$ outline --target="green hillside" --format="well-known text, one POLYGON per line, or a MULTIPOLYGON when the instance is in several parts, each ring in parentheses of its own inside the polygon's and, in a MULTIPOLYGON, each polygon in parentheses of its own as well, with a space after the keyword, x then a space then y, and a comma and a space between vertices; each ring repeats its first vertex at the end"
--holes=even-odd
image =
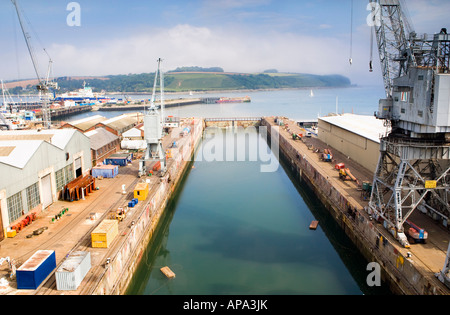
MULTIPOLYGON (((350 79, 340 75, 318 75, 306 74, 276 73, 262 73, 250 74, 218 72, 167 72, 165 75, 165 91, 170 92, 205 91, 228 90, 249 90, 270 89, 293 88, 322 87, 347 87, 351 85, 350 79)), ((62 77, 57 79, 60 89, 59 93, 76 90, 82 87, 84 82, 96 92, 104 91, 108 92, 137 93, 152 93, 154 78, 154 73, 141 73, 143 74, 113 75, 104 77, 80 78, 62 77)), ((25 92, 20 88, 14 88, 11 92, 14 94, 25 92)), ((27 91, 34 92, 33 86, 27 86, 27 91)))

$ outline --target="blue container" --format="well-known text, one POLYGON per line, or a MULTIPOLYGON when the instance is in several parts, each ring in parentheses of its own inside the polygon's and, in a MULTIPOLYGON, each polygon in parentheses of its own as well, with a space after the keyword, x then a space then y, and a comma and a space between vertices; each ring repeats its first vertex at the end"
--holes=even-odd
POLYGON ((30 289, 34 290, 38 288, 41 284, 56 268, 56 262, 55 251, 51 250, 39 250, 24 263, 21 267, 16 270, 17 288, 20 289, 30 289))
POLYGON ((112 165, 127 166, 128 161, 126 157, 112 157, 105 159, 104 163, 108 165, 112 165))
POLYGON ((115 178, 118 174, 119 173, 118 168, 120 166, 114 165, 103 165, 105 166, 93 167, 92 170, 92 175, 93 177, 97 177, 101 176, 104 178, 115 178))

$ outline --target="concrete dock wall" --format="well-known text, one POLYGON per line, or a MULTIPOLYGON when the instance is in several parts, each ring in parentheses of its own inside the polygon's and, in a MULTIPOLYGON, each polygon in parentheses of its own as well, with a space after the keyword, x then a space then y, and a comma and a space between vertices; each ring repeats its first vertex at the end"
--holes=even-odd
POLYGON ((190 136, 184 138, 183 145, 179 144, 179 150, 173 153, 174 161, 168 170, 166 177, 161 178, 161 183, 156 191, 151 192, 141 213, 135 221, 133 226, 126 235, 122 235, 121 245, 115 256, 110 258, 110 262, 107 266, 103 275, 97 281, 95 287, 91 288, 90 295, 119 295, 124 294, 142 257, 144 252, 153 239, 153 235, 162 217, 167 204, 187 171, 196 147, 200 142, 203 130, 203 123, 200 119, 193 127, 190 136))
MULTIPOLYGON (((434 279, 421 268, 419 268, 413 260, 406 257, 406 251, 397 247, 392 238, 380 224, 369 219, 368 215, 359 202, 342 189, 333 183, 324 171, 305 154, 308 150, 305 145, 305 151, 300 151, 292 145, 292 139, 282 134, 278 128, 274 128, 268 120, 263 118, 260 125, 267 127, 268 135, 279 134, 280 157, 284 158, 296 175, 311 187, 323 204, 366 259, 370 262, 375 262, 379 264, 382 270, 381 275, 382 279, 394 294, 418 295, 441 294, 449 294, 438 285, 434 279)), ((369 275, 371 270, 366 273, 369 275)))

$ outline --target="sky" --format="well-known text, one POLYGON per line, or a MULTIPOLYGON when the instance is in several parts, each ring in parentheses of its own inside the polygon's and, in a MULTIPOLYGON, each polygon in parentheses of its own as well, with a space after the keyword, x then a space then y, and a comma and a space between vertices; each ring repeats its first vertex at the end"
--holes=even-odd
MULTIPOLYGON (((375 72, 369 73, 370 46, 370 28, 365 20, 370 13, 367 9, 368 0, 163 0, 80 0, 75 2, 64 0, 17 0, 38 64, 40 76, 46 76, 49 58, 53 61, 53 76, 97 76, 136 73, 156 72, 158 58, 163 58, 163 72, 184 66, 221 67, 227 72, 239 72, 252 73, 272 69, 284 72, 322 74, 339 74, 349 77, 354 85, 382 85, 377 48, 373 47, 375 72)), ((27 79, 36 77, 14 6, 10 0, 0 0, 0 79, 5 81, 27 79)), ((437 33, 444 27, 450 28, 450 0, 406 0, 408 13, 416 33, 437 33)))

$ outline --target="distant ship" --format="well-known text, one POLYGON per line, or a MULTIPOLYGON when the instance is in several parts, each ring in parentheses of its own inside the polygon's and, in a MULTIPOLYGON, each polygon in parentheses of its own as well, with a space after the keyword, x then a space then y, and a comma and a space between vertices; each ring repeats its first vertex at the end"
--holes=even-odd
POLYGON ((83 103, 106 103, 114 100, 114 98, 107 97, 102 93, 94 93, 91 87, 86 86, 85 81, 83 84, 83 88, 77 91, 73 92, 68 92, 54 97, 53 102, 67 102, 68 107, 74 102, 78 104, 83 103))
POLYGON ((251 98, 247 96, 245 97, 235 97, 237 98, 222 97, 218 100, 216 100, 216 103, 238 103, 247 102, 251 102, 251 98))

